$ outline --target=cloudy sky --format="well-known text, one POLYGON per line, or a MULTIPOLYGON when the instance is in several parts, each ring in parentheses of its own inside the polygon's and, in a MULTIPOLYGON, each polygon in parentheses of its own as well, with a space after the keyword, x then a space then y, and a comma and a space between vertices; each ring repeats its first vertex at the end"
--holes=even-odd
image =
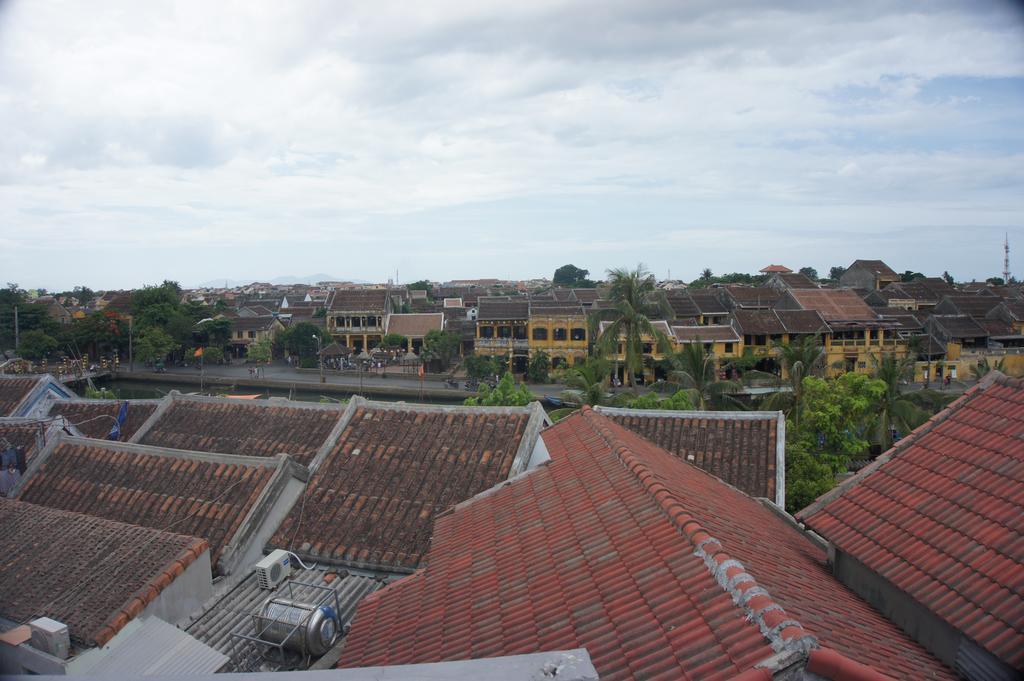
POLYGON ((981 0, 908 2, 734 2, 546 1, 484 2, 67 2, 0 0, 0 279, 31 287, 128 287, 169 278, 189 284, 224 278, 248 280, 317 273, 363 280, 487 277, 547 276, 567 261, 601 274, 606 268, 644 262, 660 277, 693 279, 701 271, 754 271, 771 262, 826 269, 859 258, 883 258, 892 266, 967 279, 1001 272, 1003 235, 1009 231, 1015 273, 1024 273, 1024 18, 1018 3, 981 0))

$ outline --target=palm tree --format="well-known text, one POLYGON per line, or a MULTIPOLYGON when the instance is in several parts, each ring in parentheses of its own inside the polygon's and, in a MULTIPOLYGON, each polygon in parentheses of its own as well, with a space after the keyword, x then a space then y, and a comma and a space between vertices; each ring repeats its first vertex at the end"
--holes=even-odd
POLYGON ((624 347, 624 363, 630 386, 635 388, 635 373, 643 371, 643 346, 645 337, 652 339, 662 352, 669 352, 671 346, 665 334, 653 326, 650 315, 657 305, 654 277, 640 264, 635 270, 620 268, 609 270, 609 299, 613 304, 613 319, 598 338, 598 345, 603 354, 618 354, 618 347, 621 342, 624 347))
POLYGON ((566 370, 564 374, 564 383, 570 389, 564 394, 569 400, 592 406, 604 404, 608 398, 607 390, 611 365, 607 360, 600 358, 590 358, 585 361, 574 365, 566 370))
POLYGON ((826 354, 819 336, 804 336, 798 340, 787 344, 777 342, 773 345, 779 362, 787 378, 791 390, 787 393, 778 392, 763 403, 767 408, 784 410, 793 417, 795 426, 799 424, 800 412, 803 396, 803 379, 808 376, 821 374, 824 369, 826 354))
POLYGON ((893 431, 898 429, 905 433, 909 432, 926 421, 929 415, 900 393, 902 385, 913 376, 915 361, 913 356, 898 358, 893 353, 887 353, 879 358, 873 355, 871 357, 875 378, 884 382, 886 389, 876 408, 874 419, 875 440, 882 446, 883 452, 893 445, 893 431))
POLYGON ((704 268, 700 275, 700 281, 705 283, 709 283, 713 278, 713 271, 709 268, 704 268))
POLYGON ((729 394, 742 390, 742 384, 737 381, 719 380, 714 355, 705 351, 703 344, 699 342, 694 342, 685 345, 681 350, 670 357, 670 363, 674 368, 669 374, 670 381, 679 383, 687 393, 698 410, 717 408, 742 406, 743 405, 729 394))

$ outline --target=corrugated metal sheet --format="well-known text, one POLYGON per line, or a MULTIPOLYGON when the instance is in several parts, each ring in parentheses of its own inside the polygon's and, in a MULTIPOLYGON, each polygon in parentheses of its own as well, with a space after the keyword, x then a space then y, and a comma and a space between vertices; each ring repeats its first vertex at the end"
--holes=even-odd
MULTIPOLYGON (((185 629, 189 634, 229 657, 231 671, 276 671, 278 666, 263 660, 263 647, 258 644, 231 636, 235 631, 255 636, 251 616, 271 594, 285 595, 289 593, 284 583, 276 590, 259 589, 254 572, 225 595, 208 603, 200 617, 185 629)), ((356 607, 361 599, 385 584, 379 579, 351 574, 344 571, 332 571, 321 569, 306 570, 296 569, 291 576, 291 592, 297 600, 317 601, 325 592, 307 585, 327 585, 324 578, 329 574, 334 576, 329 585, 337 592, 340 607, 339 620, 343 631, 355 615, 356 607)))
POLYGON ((84 673, 88 675, 107 675, 115 677, 139 677, 137 676, 212 674, 222 669, 229 661, 226 655, 197 640, 190 635, 155 617, 149 617, 120 641, 112 642, 110 652, 84 673))

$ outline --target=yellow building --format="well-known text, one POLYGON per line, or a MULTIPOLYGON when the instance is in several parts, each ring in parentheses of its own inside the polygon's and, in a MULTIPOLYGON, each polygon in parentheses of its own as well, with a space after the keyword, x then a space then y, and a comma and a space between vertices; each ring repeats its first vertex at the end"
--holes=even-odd
POLYGON ((738 310, 733 311, 733 320, 736 330, 741 336, 741 354, 748 354, 759 360, 754 368, 759 371, 779 374, 786 378, 785 371, 778 362, 776 344, 786 345, 798 342, 808 336, 819 337, 823 344, 827 343, 831 333, 829 326, 816 310, 738 310))
POLYGON ((229 344, 234 356, 239 357, 246 356, 249 345, 268 339, 272 342, 284 328, 283 324, 275 317, 239 317, 233 319, 229 344))
POLYGON ((529 352, 531 357, 539 352, 545 352, 551 359, 553 368, 568 366, 586 360, 588 348, 587 318, 580 303, 556 301, 530 301, 528 328, 529 352))
POLYGON ((392 301, 388 289, 357 289, 353 290, 334 290, 329 296, 326 305, 327 311, 326 316, 327 332, 339 343, 357 351, 368 350, 379 346, 386 331, 388 319, 392 309, 392 301))
POLYGON ((474 350, 476 355, 508 357, 510 369, 518 374, 526 372, 530 351, 529 331, 530 315, 530 303, 526 297, 480 297, 476 323, 476 337, 474 343, 474 350))

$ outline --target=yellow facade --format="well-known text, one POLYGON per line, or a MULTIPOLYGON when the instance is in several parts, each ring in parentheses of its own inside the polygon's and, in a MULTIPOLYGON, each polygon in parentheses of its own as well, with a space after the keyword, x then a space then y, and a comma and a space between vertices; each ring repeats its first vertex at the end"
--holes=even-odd
POLYGON ((542 351, 552 359, 553 366, 570 365, 586 360, 588 348, 588 330, 586 317, 582 315, 535 315, 528 320, 528 343, 530 356, 542 351))
POLYGON ((478 320, 476 326, 476 336, 474 344, 474 354, 485 356, 508 356, 510 370, 525 371, 525 365, 530 353, 529 330, 529 321, 525 319, 519 320, 478 320))
POLYGON ((336 313, 332 312, 327 315, 327 328, 334 340, 350 348, 361 350, 369 350, 380 345, 386 328, 386 322, 385 315, 377 312, 371 313, 336 313))
POLYGON ((909 349, 908 341, 897 336, 894 331, 881 329, 864 328, 823 334, 826 353, 826 370, 829 376, 836 376, 849 372, 871 374, 875 370, 871 359, 891 354, 899 358, 906 357, 909 349))

